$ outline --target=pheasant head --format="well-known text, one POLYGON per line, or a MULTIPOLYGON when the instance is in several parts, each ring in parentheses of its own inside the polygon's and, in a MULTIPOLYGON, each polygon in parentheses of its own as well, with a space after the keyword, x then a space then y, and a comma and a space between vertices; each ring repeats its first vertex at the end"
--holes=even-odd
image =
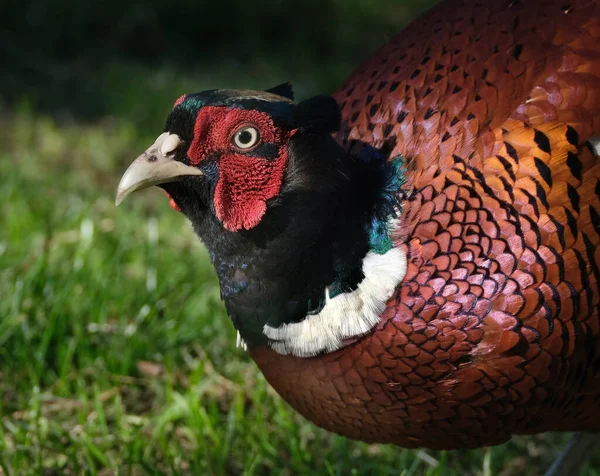
POLYGON ((350 156, 330 135, 340 127, 340 112, 334 98, 319 96, 297 103, 293 101, 290 85, 282 85, 269 91, 215 90, 183 96, 177 100, 167 119, 163 133, 125 172, 118 189, 117 204, 135 190, 158 184, 166 191, 176 208, 185 214, 208 249, 221 284, 221 294, 230 316, 245 342, 250 346, 267 344, 278 352, 305 356, 335 350, 350 340, 369 331, 378 320, 378 314, 401 278, 404 261, 395 259, 390 266, 382 256, 393 249, 386 222, 394 216, 399 169, 382 154, 367 147, 359 157, 350 156), (351 307, 356 319, 347 320, 351 307))

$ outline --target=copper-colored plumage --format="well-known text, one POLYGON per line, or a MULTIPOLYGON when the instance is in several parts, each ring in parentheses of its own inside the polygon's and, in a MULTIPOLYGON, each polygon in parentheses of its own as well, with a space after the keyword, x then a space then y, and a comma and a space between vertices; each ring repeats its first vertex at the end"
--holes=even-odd
POLYGON ((436 448, 472 447, 501 443, 514 434, 559 430, 600 430, 600 160, 585 141, 600 134, 600 0, 522 1, 450 0, 420 18, 354 72, 337 94, 345 121, 339 140, 358 139, 378 147, 388 144, 406 159, 406 188, 411 194, 404 204, 400 242, 409 255, 409 270, 372 334, 332 354, 307 359, 279 355, 263 347, 250 351, 271 384, 295 409, 320 426, 357 439, 436 448))

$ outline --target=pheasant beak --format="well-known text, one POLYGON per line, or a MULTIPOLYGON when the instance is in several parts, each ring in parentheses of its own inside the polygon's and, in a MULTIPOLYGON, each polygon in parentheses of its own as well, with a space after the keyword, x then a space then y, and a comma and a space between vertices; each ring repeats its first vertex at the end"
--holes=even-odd
POLYGON ((182 176, 205 175, 202 171, 195 167, 187 165, 174 159, 176 149, 183 143, 178 135, 165 132, 158 137, 152 146, 151 146, 131 164, 123 175, 118 186, 115 203, 117 206, 129 195, 134 192, 151 186, 176 181, 182 176))

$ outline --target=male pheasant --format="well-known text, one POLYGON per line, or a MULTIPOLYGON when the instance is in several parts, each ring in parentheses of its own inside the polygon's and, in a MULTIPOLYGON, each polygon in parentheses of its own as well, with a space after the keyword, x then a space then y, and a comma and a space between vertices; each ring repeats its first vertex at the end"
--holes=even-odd
POLYGON ((239 335, 271 385, 299 412, 323 428, 360 440, 444 449, 500 444, 512 435, 552 431, 600 431, 600 131, 600 0, 450 0, 435 7, 357 68, 333 98, 322 96, 295 103, 289 84, 268 91, 216 90, 182 96, 175 104, 157 141, 133 163, 120 181, 117 202, 136 189, 159 184, 188 219, 208 249, 220 281, 222 297, 239 335))

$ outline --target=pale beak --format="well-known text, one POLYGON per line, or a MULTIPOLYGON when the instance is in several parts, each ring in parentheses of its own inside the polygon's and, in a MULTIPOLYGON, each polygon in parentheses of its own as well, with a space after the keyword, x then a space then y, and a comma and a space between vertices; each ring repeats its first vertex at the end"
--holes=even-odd
POLYGON ((115 203, 117 206, 129 195, 134 192, 151 186, 175 181, 184 176, 199 175, 205 175, 202 171, 195 167, 187 165, 174 159, 176 149, 183 143, 178 135, 165 132, 156 139, 155 143, 151 146, 131 164, 122 177, 118 186, 115 203))

